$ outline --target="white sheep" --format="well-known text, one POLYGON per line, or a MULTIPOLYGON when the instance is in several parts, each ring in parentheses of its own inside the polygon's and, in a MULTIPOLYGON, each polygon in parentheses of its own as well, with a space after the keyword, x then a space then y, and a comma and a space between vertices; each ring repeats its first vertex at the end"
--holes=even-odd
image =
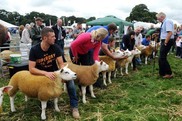
MULTIPOLYGON (((19 90, 23 93, 28 97, 34 98, 38 98, 41 102, 42 111, 41 115, 41 119, 45 121, 46 117, 45 113, 47 105, 47 101, 51 99, 54 99, 54 107, 57 112, 61 112, 60 111, 57 104, 58 100, 58 98, 61 94, 63 92, 62 89, 62 80, 67 81, 71 80, 76 79, 76 73, 75 73, 65 66, 65 67, 57 71, 55 71, 56 76, 57 75, 55 80, 51 80, 47 77, 46 76, 34 75, 32 74, 28 71, 20 71, 15 74, 12 76, 8 85, 14 86, 13 87, 8 93, 10 97, 11 111, 14 112, 16 111, 14 105, 14 99, 17 92, 19 90)), ((25 101, 27 101, 26 98, 25 101)))
MULTIPOLYGON (((134 56, 142 53, 141 52, 141 51, 137 49, 130 51, 128 49, 125 51, 124 52, 126 56, 127 54, 128 58, 120 60, 117 60, 116 65, 116 66, 120 68, 120 72, 123 77, 123 75, 122 68, 125 67, 125 73, 128 74, 128 67, 129 65, 132 61, 134 56)), ((116 68, 114 75, 115 78, 116 76, 116 74, 117 70, 116 68)))
MULTIPOLYGON (((104 61, 105 63, 109 65, 109 69, 106 71, 102 71, 103 80, 103 84, 106 86, 107 86, 106 81, 106 74, 108 71, 108 82, 111 83, 112 83, 111 78, 111 72, 115 70, 116 61, 110 57, 106 55, 102 56, 99 56, 100 60, 104 61)), ((124 56, 124 53, 122 51, 118 50, 113 50, 112 55, 115 57, 120 57, 124 56)))
POLYGON ((7 92, 13 88, 12 86, 4 86, 0 88, 0 113, 4 112, 3 111, 2 106, 3 101, 4 93, 9 93, 7 92))
POLYGON ((78 65, 70 63, 69 64, 68 68, 69 68, 74 71, 77 75, 77 79, 74 81, 78 84, 81 85, 82 97, 82 101, 85 105, 86 101, 86 87, 89 86, 90 94, 91 92, 91 97, 96 98, 96 96, 94 94, 93 89, 93 85, 97 80, 99 76, 99 74, 100 72, 108 70, 109 66, 104 62, 102 61, 98 62, 100 61, 95 61, 95 63, 94 64, 90 66, 78 65))

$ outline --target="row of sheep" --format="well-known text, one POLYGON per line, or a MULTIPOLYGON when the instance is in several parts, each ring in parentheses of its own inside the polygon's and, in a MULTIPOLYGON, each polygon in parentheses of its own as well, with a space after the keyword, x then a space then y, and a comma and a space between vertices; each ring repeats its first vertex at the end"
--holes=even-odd
MULTIPOLYGON (((115 71, 116 69, 116 65, 118 66, 119 65, 121 69, 125 67, 125 73, 129 74, 128 73, 128 66, 131 62, 134 56, 141 54, 141 50, 136 49, 132 51, 127 50, 125 51, 115 50, 113 53, 114 56, 121 56, 125 55, 129 57, 126 58, 121 60, 118 60, 117 62, 113 60, 107 56, 100 56, 101 61, 97 61, 91 66, 85 66, 77 65, 70 63, 69 63, 63 68, 55 72, 57 76, 56 80, 52 81, 46 77, 42 76, 33 75, 28 71, 21 71, 12 76, 8 85, 1 88, 0 89, 0 112, 2 108, 3 96, 3 92, 8 92, 9 98, 10 96, 10 101, 11 111, 15 113, 14 99, 17 92, 19 90, 24 93, 26 97, 24 101, 27 101, 27 97, 36 98, 38 98, 41 102, 42 113, 41 114, 41 119, 46 119, 46 117, 45 113, 47 105, 47 101, 51 99, 54 99, 54 106, 55 110, 59 112, 60 111, 57 104, 58 102, 58 98, 62 93, 63 91, 62 80, 66 81, 70 80, 74 80, 77 84, 81 85, 82 97, 82 102, 86 104, 86 87, 89 86, 91 97, 95 98, 96 97, 94 94, 92 85, 96 82, 99 76, 99 73, 102 72, 103 74, 103 84, 106 85, 106 72, 108 72, 108 80, 110 84, 111 82, 111 71, 115 71)), ((143 53, 146 49, 143 49, 143 53)), ((116 74, 115 72, 115 76, 116 78, 116 74)), ((122 70, 121 73, 122 75, 122 70)))

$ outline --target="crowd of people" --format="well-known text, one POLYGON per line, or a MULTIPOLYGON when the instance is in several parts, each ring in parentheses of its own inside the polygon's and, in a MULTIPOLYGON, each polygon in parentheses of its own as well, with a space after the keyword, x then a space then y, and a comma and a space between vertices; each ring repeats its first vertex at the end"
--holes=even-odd
MULTIPOLYGON (((45 27, 42 25, 43 19, 38 16, 35 20, 35 24, 26 24, 25 27, 21 26, 19 30, 20 38, 21 38, 20 42, 25 44, 31 43, 32 47, 30 51, 29 60, 29 71, 33 74, 39 75, 43 75, 53 80, 55 78, 55 74, 53 72, 59 68, 63 67, 64 63, 66 60, 64 57, 64 42, 66 37, 73 38, 73 41, 70 46, 70 57, 73 63, 80 65, 90 65, 94 64, 94 61, 100 59, 98 57, 100 53, 108 56, 115 60, 126 58, 126 56, 118 57, 117 58, 112 55, 111 48, 115 48, 115 40, 113 34, 116 32, 117 28, 116 24, 112 23, 105 26, 94 26, 85 30, 82 29, 82 24, 78 23, 74 29, 66 29, 62 27, 63 22, 61 19, 57 19, 57 23, 51 27, 45 27)), ((133 50, 139 46, 143 45, 148 46, 151 40, 152 41, 160 42, 159 63, 159 75, 163 78, 169 78, 169 79, 173 77, 172 70, 168 61, 167 56, 170 51, 174 53, 174 48, 176 48, 176 57, 182 58, 182 24, 180 28, 179 28, 170 20, 166 18, 166 15, 162 12, 156 14, 157 20, 161 22, 161 28, 154 28, 152 25, 150 29, 146 30, 140 27, 135 28, 134 30, 130 27, 125 35, 123 35, 122 40, 120 44, 120 50, 133 50), (158 41, 154 40, 154 35, 159 37, 158 41)), ((66 83, 70 99, 70 103, 72 114, 74 118, 81 118, 78 110, 78 99, 76 93, 75 85, 73 80, 66 83)), ((141 64, 141 58, 139 57, 135 58, 134 56, 132 63, 133 63, 133 70, 137 72, 137 64, 141 64)))

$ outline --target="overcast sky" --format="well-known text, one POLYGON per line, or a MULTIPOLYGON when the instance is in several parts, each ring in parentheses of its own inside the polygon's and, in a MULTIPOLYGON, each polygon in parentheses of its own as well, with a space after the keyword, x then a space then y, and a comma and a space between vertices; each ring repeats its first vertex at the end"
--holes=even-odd
POLYGON ((82 17, 86 18, 93 17, 93 16, 97 18, 102 17, 109 15, 113 15, 117 17, 125 20, 125 18, 129 16, 130 13, 135 6, 139 4, 145 4, 148 8, 150 12, 162 12, 166 13, 167 17, 171 19, 176 20, 181 24, 182 24, 182 15, 181 17, 182 11, 182 1, 180 0, 128 0, 0 0, 0 9, 4 9, 11 12, 15 11, 21 14, 22 15, 24 15, 33 11, 42 12, 46 14, 55 15, 58 17, 65 16, 71 16, 73 15, 77 17, 82 17))

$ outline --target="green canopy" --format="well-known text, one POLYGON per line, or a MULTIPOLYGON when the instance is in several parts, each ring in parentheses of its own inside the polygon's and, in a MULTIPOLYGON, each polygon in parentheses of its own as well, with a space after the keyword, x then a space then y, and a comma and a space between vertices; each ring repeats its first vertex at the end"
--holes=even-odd
POLYGON ((107 25, 111 23, 115 23, 118 27, 119 25, 119 34, 122 35, 123 34, 124 26, 133 26, 133 24, 129 22, 125 21, 114 16, 110 16, 112 15, 104 17, 103 18, 99 18, 95 20, 87 22, 86 24, 89 25, 94 25, 92 26, 97 25, 107 25))

